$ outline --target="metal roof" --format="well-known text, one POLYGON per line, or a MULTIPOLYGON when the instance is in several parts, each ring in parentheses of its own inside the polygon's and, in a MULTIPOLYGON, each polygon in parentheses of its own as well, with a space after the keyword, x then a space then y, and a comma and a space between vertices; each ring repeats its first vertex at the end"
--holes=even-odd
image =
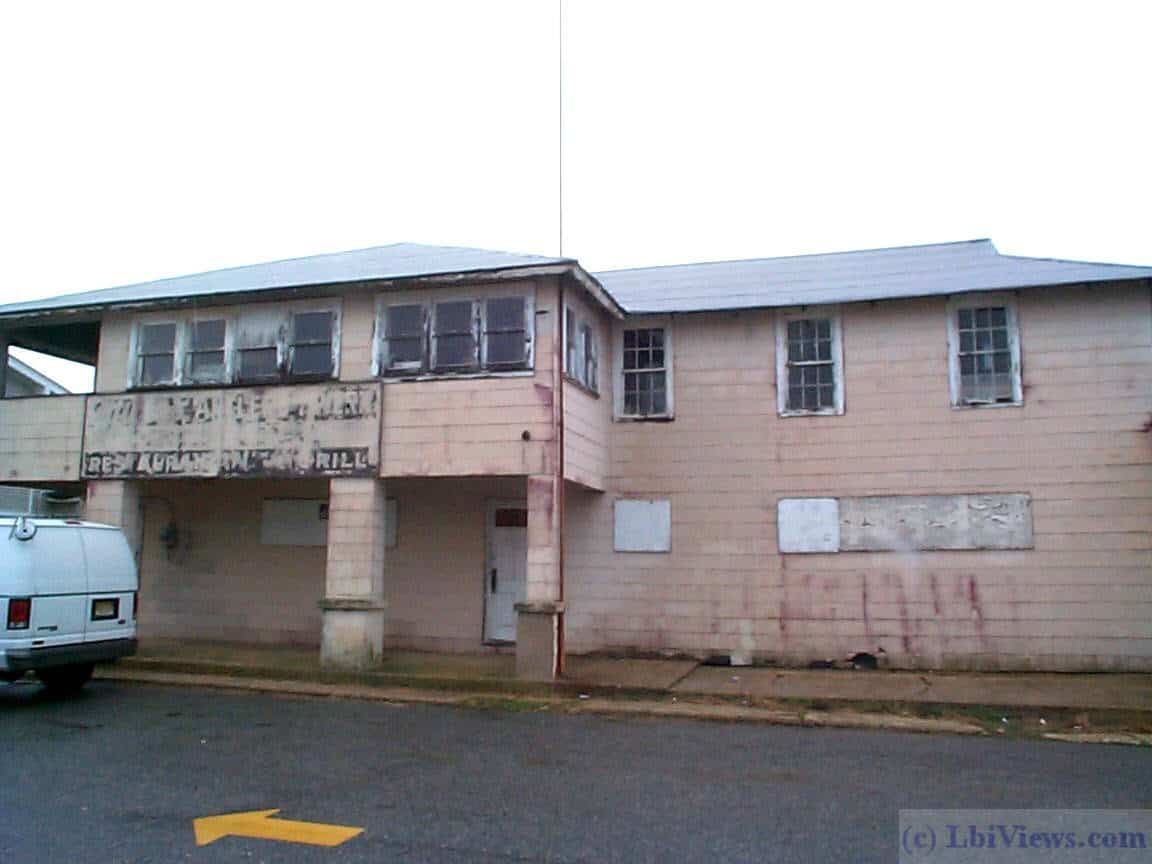
POLYGON ((24 378, 33 384, 42 388, 48 394, 68 394, 69 390, 42 372, 9 353, 7 360, 8 375, 15 375, 24 378))
POLYGON ((1152 268, 1002 255, 988 238, 962 242, 774 258, 678 265, 600 272, 593 274, 628 313, 662 313, 823 304, 993 291, 1028 287, 1145 278, 1152 278, 1152 268))
POLYGON ((0 305, 0 316, 83 307, 165 301, 200 296, 223 295, 286 288, 506 270, 576 264, 572 259, 519 254, 471 248, 399 243, 358 250, 277 261, 55 297, 0 305))

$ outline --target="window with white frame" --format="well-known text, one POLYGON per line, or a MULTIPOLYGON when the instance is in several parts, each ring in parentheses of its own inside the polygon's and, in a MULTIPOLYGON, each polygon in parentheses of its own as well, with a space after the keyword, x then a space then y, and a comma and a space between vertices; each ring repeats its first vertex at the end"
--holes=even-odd
POLYGON ((784 416, 844 413, 841 331, 839 316, 833 314, 814 314, 780 315, 777 320, 777 369, 778 413, 784 416))
POLYGON ((994 296, 956 301, 949 304, 949 349, 952 404, 957 407, 1022 404, 1019 339, 1015 304, 1006 298, 994 296))
POLYGON ((630 418, 666 418, 671 416, 670 349, 669 330, 663 326, 626 328, 622 331, 621 372, 621 398, 618 412, 620 416, 630 418))
POLYGON ((292 315, 292 336, 289 355, 289 374, 294 377, 330 377, 334 368, 333 343, 333 313, 329 310, 299 312, 292 315))
POLYGON ((176 345, 178 325, 174 322, 143 323, 138 327, 137 344, 137 365, 136 380, 139 386, 157 386, 177 383, 176 345))
POLYGON ((278 333, 263 328, 254 328, 250 330, 241 330, 236 337, 235 362, 235 374, 237 382, 246 383, 265 383, 277 381, 281 373, 279 358, 280 354, 278 333))
POLYGON ((566 342, 565 371, 569 378, 581 384, 595 393, 599 393, 599 348, 596 337, 596 331, 588 321, 578 319, 573 308, 565 308, 565 338, 566 342))
POLYGON ((506 297, 490 298, 484 301, 483 331, 483 365, 491 370, 524 368, 527 357, 525 298, 521 296, 506 297))
POLYGON ((228 381, 226 344, 227 322, 223 319, 190 321, 188 328, 187 347, 185 359, 185 381, 191 383, 213 383, 228 381))
POLYGON ((338 313, 333 309, 310 309, 251 306, 232 316, 210 317, 189 313, 176 319, 139 321, 135 327, 133 375, 129 385, 135 387, 180 386, 234 383, 272 383, 283 380, 305 380, 335 377, 338 348, 338 313))
POLYGON ((591 325, 586 322, 580 328, 581 341, 584 351, 584 361, 582 365, 583 376, 582 381, 591 391, 598 392, 599 361, 598 346, 594 331, 591 325))
POLYGON ((425 336, 426 332, 425 308, 417 303, 385 307, 383 317, 384 347, 383 368, 390 372, 420 372, 424 367, 427 345, 425 336))
POLYGON ((476 304, 469 300, 436 303, 433 307, 433 368, 438 371, 473 370, 478 366, 476 304))
POLYGON ((520 294, 479 300, 456 299, 433 302, 427 304, 413 303, 382 306, 379 313, 377 366, 381 374, 395 376, 431 373, 438 374, 514 371, 531 368, 534 324, 531 299, 520 294))

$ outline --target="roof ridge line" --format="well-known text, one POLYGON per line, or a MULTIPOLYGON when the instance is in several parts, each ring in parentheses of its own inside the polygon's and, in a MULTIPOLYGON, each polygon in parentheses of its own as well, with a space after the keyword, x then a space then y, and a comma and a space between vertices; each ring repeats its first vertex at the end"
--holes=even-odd
POLYGON ((777 261, 804 258, 863 254, 871 252, 880 252, 964 245, 969 244, 989 244, 996 254, 1001 255, 990 238, 973 238, 973 239, 935 243, 901 245, 829 252, 815 252, 790 255, 688 262, 593 271, 593 273, 621 273, 645 270, 667 269, 680 267, 746 263, 761 261, 777 261))

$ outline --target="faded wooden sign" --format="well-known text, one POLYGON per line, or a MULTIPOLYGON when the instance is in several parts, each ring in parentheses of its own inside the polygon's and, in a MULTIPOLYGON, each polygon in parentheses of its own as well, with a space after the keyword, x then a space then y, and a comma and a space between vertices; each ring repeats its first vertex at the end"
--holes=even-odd
POLYGON ((284 387, 211 389, 89 397, 86 410, 82 475, 87 478, 373 476, 379 468, 380 390, 377 384, 321 384, 284 387))
POLYGON ((778 504, 778 544, 782 553, 807 553, 865 551, 986 550, 1033 549, 1033 525, 1030 496, 1021 492, 947 495, 847 497, 838 499, 781 499, 778 504))
POLYGON ((845 551, 969 550, 1033 549, 1033 526, 1030 495, 992 493, 985 494, 861 497, 840 499, 840 550, 845 551))

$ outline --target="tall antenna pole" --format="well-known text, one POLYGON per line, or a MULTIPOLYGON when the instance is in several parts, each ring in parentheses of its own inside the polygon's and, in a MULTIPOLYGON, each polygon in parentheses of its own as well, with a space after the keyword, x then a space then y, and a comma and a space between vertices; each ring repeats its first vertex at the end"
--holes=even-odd
POLYGON ((564 51, 563 28, 563 0, 558 0, 558 248, 558 255, 563 258, 564 222, 563 215, 564 193, 564 178, 563 147, 564 143, 563 108, 563 69, 564 51))

